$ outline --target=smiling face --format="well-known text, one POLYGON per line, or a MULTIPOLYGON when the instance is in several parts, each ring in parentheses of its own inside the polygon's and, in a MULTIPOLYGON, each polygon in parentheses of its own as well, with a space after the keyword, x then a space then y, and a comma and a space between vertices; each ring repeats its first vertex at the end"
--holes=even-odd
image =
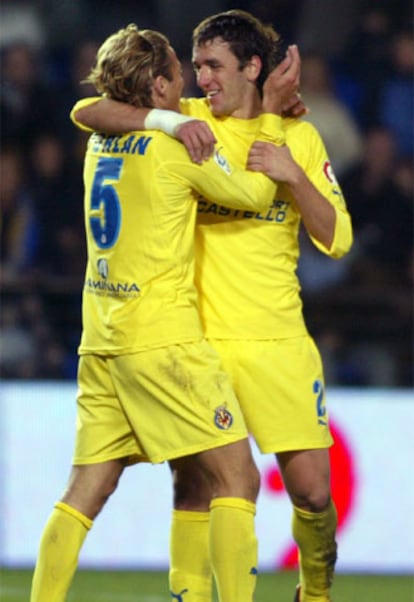
POLYGON ((208 99, 212 113, 216 116, 230 116, 242 118, 251 118, 260 106, 260 97, 255 82, 261 67, 261 63, 259 57, 254 57, 241 69, 238 59, 231 51, 228 43, 223 41, 219 36, 203 44, 194 47, 192 60, 196 75, 198 85, 208 99))

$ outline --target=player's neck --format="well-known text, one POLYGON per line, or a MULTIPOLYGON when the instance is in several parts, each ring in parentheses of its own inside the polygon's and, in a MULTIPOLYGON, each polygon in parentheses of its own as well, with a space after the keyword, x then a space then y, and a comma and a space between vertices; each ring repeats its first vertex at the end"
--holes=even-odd
POLYGON ((258 117, 262 112, 262 104, 261 99, 258 92, 253 95, 244 101, 243 105, 239 108, 233 112, 231 116, 236 118, 243 119, 250 119, 258 117))

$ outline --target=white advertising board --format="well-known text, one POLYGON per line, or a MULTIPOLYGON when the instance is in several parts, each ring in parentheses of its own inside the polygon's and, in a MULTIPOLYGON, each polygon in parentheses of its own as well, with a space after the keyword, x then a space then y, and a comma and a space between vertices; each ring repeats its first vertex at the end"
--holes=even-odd
MULTIPOLYGON (((337 569, 343 572, 414 572, 414 527, 412 521, 414 506, 414 446, 413 442, 414 402, 412 391, 333 389, 328 392, 328 404, 335 443, 331 451, 333 494, 337 505, 339 521, 338 533, 339 555, 337 569)), ((4 383, 0 385, 0 564, 7 566, 30 566, 34 564, 42 528, 54 503, 60 497, 69 474, 75 426, 75 383, 4 383)), ((84 545, 80 559, 80 566, 164 568, 168 565, 168 536, 172 497, 169 471, 166 465, 152 466, 143 465, 127 468, 118 488, 96 521, 84 545)), ((295 566, 296 554, 290 531, 291 509, 273 457, 260 455, 253 445, 256 460, 262 474, 262 486, 257 509, 260 570, 270 570, 295 566)))

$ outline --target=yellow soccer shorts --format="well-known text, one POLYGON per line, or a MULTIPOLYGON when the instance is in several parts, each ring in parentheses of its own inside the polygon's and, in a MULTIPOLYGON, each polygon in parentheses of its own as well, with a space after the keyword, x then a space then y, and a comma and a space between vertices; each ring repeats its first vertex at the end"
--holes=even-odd
POLYGON ((248 436, 246 425, 229 379, 222 369, 218 355, 207 342, 203 340, 114 357, 84 355, 80 357, 78 376, 77 427, 73 463, 77 465, 103 462, 114 459, 125 458, 128 464, 144 461, 155 463, 193 454, 235 442, 248 436))
POLYGON ((322 364, 319 352, 311 336, 302 336, 294 338, 275 340, 210 340, 221 358, 223 367, 230 377, 248 428, 262 453, 273 453, 330 447, 333 442, 329 429, 322 364))

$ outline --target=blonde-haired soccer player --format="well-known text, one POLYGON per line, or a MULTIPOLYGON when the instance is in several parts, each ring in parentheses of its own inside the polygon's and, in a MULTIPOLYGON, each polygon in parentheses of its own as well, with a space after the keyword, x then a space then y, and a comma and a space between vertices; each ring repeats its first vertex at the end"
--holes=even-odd
MULTIPOLYGON (((259 212, 270 204, 275 193, 275 184, 263 174, 248 173, 227 161, 225 145, 220 140, 215 155, 201 166, 191 162, 183 145, 160 132, 131 131, 123 135, 111 136, 95 133, 90 137, 84 163, 84 208, 87 243, 87 264, 83 295, 83 330, 79 350, 77 426, 73 465, 67 488, 48 520, 43 533, 32 585, 31 602, 64 602, 77 565, 79 552, 96 516, 115 489, 125 466, 141 461, 178 463, 187 455, 203 473, 212 491, 209 527, 209 553, 221 602, 252 602, 257 570, 257 544, 254 528, 255 503, 259 486, 259 475, 251 455, 245 423, 229 381, 213 348, 205 341, 198 312, 194 273, 194 229, 198 197, 211 198, 237 211, 259 212)), ((98 51, 97 62, 88 79, 107 97, 130 102, 134 107, 145 106, 177 110, 183 84, 181 66, 167 39, 162 34, 130 25, 109 37, 98 51)), ((257 138, 283 142, 279 117, 265 115, 257 138)), ((197 596, 197 578, 187 587, 172 590, 172 597, 178 600, 185 594, 197 596)), ((291 84, 286 82, 286 95, 292 95, 291 84)))
MULTIPOLYGON (((279 182, 277 195, 267 210, 254 213, 234 211, 208 199, 200 199, 196 233, 196 281, 200 294, 200 308, 206 336, 217 349, 231 377, 249 428, 262 452, 275 454, 293 507, 292 531, 300 553, 300 583, 295 594, 295 602, 325 602, 329 601, 336 556, 336 510, 331 498, 329 451, 331 445, 322 366, 318 350, 305 325, 296 270, 299 253, 298 233, 301 222, 320 251, 334 258, 342 257, 352 245, 351 220, 320 136, 313 126, 300 120, 282 119, 288 148, 275 148, 259 143, 250 148, 260 123, 258 116, 272 95, 277 81, 283 82, 283 61, 261 87, 275 59, 274 49, 278 39, 276 32, 245 12, 233 10, 206 18, 195 30, 193 38, 193 60, 198 83, 207 98, 181 100, 181 111, 209 123, 214 135, 224 140, 233 160, 252 169, 261 169, 279 182)), ((208 490, 202 490, 203 480, 196 485, 195 469, 188 466, 175 473, 176 502, 172 520, 170 580, 174 583, 189 583, 197 576, 205 581, 204 596, 188 598, 188 602, 211 602, 211 574, 207 554, 208 512, 208 490), (180 544, 182 538, 194 543, 184 550, 180 544)), ((76 105, 74 112, 77 119, 109 131, 141 121, 146 116, 130 107, 90 99, 76 105)), ((197 136, 197 122, 180 125, 177 135, 189 145, 192 156, 200 157, 207 136, 204 130, 197 136)))

